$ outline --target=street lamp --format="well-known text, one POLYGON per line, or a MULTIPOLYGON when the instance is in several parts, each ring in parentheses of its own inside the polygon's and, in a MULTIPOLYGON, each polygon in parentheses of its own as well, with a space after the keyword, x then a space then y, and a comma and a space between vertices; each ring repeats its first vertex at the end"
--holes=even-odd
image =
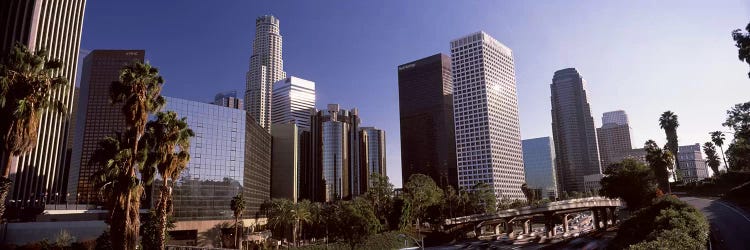
MULTIPOLYGON (((424 245, 423 247, 424 242, 422 240, 421 244, 420 241, 410 236, 403 234, 399 234, 398 237, 401 238, 410 239, 415 242, 415 243, 419 248, 420 249, 424 249, 424 245)), ((405 247, 407 247, 406 240, 405 242, 405 247)))

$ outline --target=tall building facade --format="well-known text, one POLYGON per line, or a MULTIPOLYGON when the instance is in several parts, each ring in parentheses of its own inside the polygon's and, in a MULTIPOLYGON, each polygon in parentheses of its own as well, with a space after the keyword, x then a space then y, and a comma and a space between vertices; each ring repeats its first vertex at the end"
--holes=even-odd
POLYGON ((550 137, 542 137, 538 138, 528 139, 522 141, 525 176, 527 185, 531 188, 541 190, 544 197, 550 197, 553 201, 557 194, 557 187, 555 169, 555 160, 554 143, 550 137))
MULTIPOLYGON (((234 196, 242 193, 245 181, 245 160, 244 156, 245 144, 245 111, 237 109, 165 96, 166 104, 162 111, 175 111, 179 117, 185 117, 189 128, 195 133, 190 142, 190 161, 175 184, 173 191, 173 206, 175 219, 179 221, 206 220, 219 220, 230 219, 233 213, 230 208, 230 202, 234 196)), ((154 188, 153 192, 158 192, 158 188, 154 188)), ((252 217, 253 213, 246 216, 252 217)))
POLYGON ((310 109, 314 108, 316 99, 315 92, 315 83, 298 77, 291 76, 276 82, 273 86, 272 123, 296 123, 302 129, 310 129, 310 109))
POLYGON ((300 187, 309 190, 304 198, 314 201, 323 201, 327 202, 344 199, 350 199, 362 193, 361 187, 361 175, 367 171, 360 165, 359 150, 360 141, 359 134, 359 128, 360 120, 357 109, 347 110, 340 108, 338 104, 329 104, 326 111, 313 109, 311 117, 310 145, 312 164, 303 171, 306 186, 300 187))
POLYGON ((678 148, 679 166, 679 170, 681 174, 681 177, 684 182, 696 182, 704 179, 709 177, 707 165, 705 160, 703 157, 700 144, 697 143, 693 145, 679 146, 678 148))
POLYGON ((244 185, 243 185, 248 215, 255 216, 259 216, 261 211, 260 207, 265 201, 270 199, 271 192, 272 136, 268 133, 268 129, 257 123, 250 114, 246 114, 245 133, 245 152, 244 185))
POLYGON ((630 128, 628 121, 627 114, 621 110, 604 113, 602 117, 602 127, 596 129, 602 169, 605 168, 612 164, 618 162, 614 160, 617 156, 627 152, 632 149, 630 128))
POLYGON ((451 73, 451 61, 449 56, 442 54, 437 54, 398 66, 399 102, 402 178, 405 183, 412 174, 423 174, 429 176, 442 188, 450 186, 458 189, 458 171, 456 167, 456 148, 453 101, 453 83, 451 73))
POLYGON ((361 127, 359 135, 360 139, 360 166, 363 166, 366 171, 363 171, 360 177, 361 181, 360 180, 361 189, 363 193, 367 191, 367 189, 371 183, 370 178, 371 174, 376 173, 382 176, 387 176, 386 171, 386 154, 385 131, 372 127, 361 127))
POLYGON ((213 104, 226 107, 237 109, 244 109, 243 102, 243 100, 238 98, 237 96, 237 92, 235 91, 228 91, 226 92, 218 93, 215 97, 213 104))
POLYGON ((556 164, 556 172, 559 191, 574 192, 585 192, 583 176, 594 174, 601 174, 600 160, 595 127, 593 118, 591 114, 590 100, 586 82, 575 68, 567 68, 555 72, 551 86, 552 127, 557 159, 556 164))
MULTIPOLYGON (((30 152, 20 157, 10 169, 13 188, 7 200, 24 199, 41 199, 54 193, 64 193, 64 167, 66 160, 66 145, 70 123, 68 116, 72 111, 78 59, 85 6, 85 0, 54 1, 50 0, 5 0, 0 2, 0 52, 0 56, 6 56, 15 43, 20 43, 32 50, 47 49, 49 58, 58 59, 63 63, 62 68, 53 73, 57 76, 64 76, 69 83, 52 94, 51 98, 62 102, 66 112, 43 112, 40 120, 36 147, 30 152)), ((0 157, 4 163, 8 153, 0 151, 0 157)))
POLYGON ((77 121, 76 135, 72 152, 71 167, 69 173, 67 191, 81 203, 96 202, 98 198, 91 177, 99 168, 91 164, 91 158, 99 146, 99 141, 108 136, 113 136, 119 132, 123 132, 126 127, 126 123, 121 104, 112 104, 110 100, 110 87, 113 81, 119 80, 119 73, 123 66, 136 62, 143 62, 145 58, 145 50, 94 50, 85 57, 83 63, 77 121))
POLYGON ((266 15, 256 18, 256 28, 255 37, 253 41, 253 50, 250 59, 249 70, 246 75, 246 87, 245 100, 246 110, 253 119, 270 133, 271 125, 272 84, 286 77, 286 73, 283 70, 282 47, 282 37, 279 30, 279 19, 270 15, 266 15))
POLYGON ((461 38, 451 41, 452 76, 454 85, 454 108, 459 186, 471 190, 473 186, 479 183, 489 184, 493 189, 497 197, 526 200, 520 188, 525 181, 523 164, 513 53, 510 49, 484 32, 477 32, 461 38))
POLYGON ((299 175, 301 150, 300 145, 300 135, 299 126, 295 123, 274 123, 272 126, 272 147, 271 189, 271 198, 283 198, 296 202, 299 197, 299 175))

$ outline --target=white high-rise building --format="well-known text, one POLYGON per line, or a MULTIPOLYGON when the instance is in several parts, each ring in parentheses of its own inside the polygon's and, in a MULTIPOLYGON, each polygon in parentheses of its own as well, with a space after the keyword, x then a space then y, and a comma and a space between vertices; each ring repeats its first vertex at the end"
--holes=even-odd
POLYGON ((617 111, 612 111, 603 113, 602 118, 602 125, 609 124, 625 125, 629 124, 629 121, 626 112, 623 110, 615 110, 617 111))
POLYGON ((301 78, 291 76, 276 82, 273 86, 272 123, 276 124, 281 123, 296 123, 302 129, 310 129, 310 109, 314 108, 316 99, 315 92, 315 83, 301 78))
POLYGON ((246 85, 245 102, 246 110, 259 124, 270 132, 271 126, 272 84, 284 78, 287 74, 283 71, 282 48, 282 38, 279 31, 279 19, 270 15, 266 15, 256 18, 256 31, 253 43, 253 53, 250 58, 250 65, 249 70, 246 75, 246 85))
POLYGON ((461 38, 451 41, 452 72, 454 87, 454 108, 459 186, 470 189, 478 183, 486 183, 490 185, 498 198, 526 200, 520 188, 525 181, 517 101, 513 54, 510 49, 484 32, 477 32, 461 38))

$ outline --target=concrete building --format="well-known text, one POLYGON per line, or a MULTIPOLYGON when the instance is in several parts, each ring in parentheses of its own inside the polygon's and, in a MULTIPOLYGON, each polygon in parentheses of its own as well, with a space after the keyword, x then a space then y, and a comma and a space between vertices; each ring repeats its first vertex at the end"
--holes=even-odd
POLYGON ((71 167, 69 172, 67 192, 71 194, 80 203, 98 202, 98 196, 90 176, 100 169, 90 163, 94 152, 99 148, 99 141, 108 136, 113 136, 117 133, 123 132, 126 127, 125 117, 122 111, 122 104, 111 104, 110 87, 113 81, 119 81, 119 73, 123 66, 136 62, 143 62, 145 58, 145 50, 94 50, 84 58, 83 63, 78 110, 76 135, 72 152, 71 167))
MULTIPOLYGON (((54 72, 55 76, 63 76, 69 83, 53 93, 50 98, 63 103, 65 112, 53 112, 43 111, 38 128, 38 136, 36 147, 30 152, 19 157, 9 169, 13 187, 6 200, 39 199, 56 194, 66 194, 64 168, 66 161, 66 144, 69 138, 70 121, 68 116, 72 111, 78 59, 85 6, 85 0, 54 1, 50 0, 5 0, 0 2, 0 50, 0 54, 6 55, 15 43, 21 43, 33 51, 45 48, 48 53, 48 58, 58 59, 63 63, 62 68, 54 72)), ((0 161, 5 162, 8 153, 0 150, 0 161)), ((6 114, 0 114, 5 120, 6 114)))
POLYGON ((300 147, 300 135, 299 126, 295 123, 274 123, 272 126, 272 147, 271 190, 271 198, 282 198, 291 200, 296 202, 299 197, 299 180, 300 158, 301 154, 300 147))
POLYGON ((621 110, 604 113, 602 117, 602 127, 596 129, 602 169, 615 162, 613 158, 626 152, 632 149, 630 128, 626 113, 621 110))
POLYGON ((454 91, 454 108, 459 186, 471 190, 473 186, 479 183, 489 184, 497 197, 502 198, 526 200, 520 188, 525 181, 522 154, 513 53, 510 49, 484 32, 477 32, 450 42, 454 91))
POLYGON ((235 91, 226 91, 228 92, 224 92, 216 94, 213 104, 226 107, 237 109, 244 109, 243 102, 243 100, 238 98, 237 96, 237 92, 235 91))
POLYGON ((595 127, 591 111, 589 93, 587 89, 587 83, 574 67, 555 71, 551 86, 551 100, 552 128, 555 145, 557 182, 560 192, 565 191, 569 193, 575 191, 582 192, 586 191, 584 185, 584 175, 601 174, 601 165, 595 127))
POLYGON ((359 149, 360 142, 359 131, 360 120, 357 109, 348 110, 340 109, 338 104, 328 104, 328 110, 324 111, 313 109, 311 119, 311 129, 309 143, 309 148, 311 155, 311 163, 302 171, 304 184, 300 188, 305 190, 303 199, 326 202, 344 199, 350 199, 364 193, 361 189, 361 175, 367 171, 360 166, 359 149))
POLYGON ((551 137, 542 137, 538 138, 528 139, 522 141, 523 155, 526 182, 529 188, 541 190, 544 197, 548 197, 553 199, 558 196, 557 191, 555 168, 555 159, 554 144, 551 137))
POLYGON ((362 192, 366 192, 370 184, 370 175, 376 173, 382 176, 387 176, 386 171, 386 154, 385 131, 372 127, 361 127, 359 135, 360 139, 360 166, 364 167, 367 170, 362 172, 360 184, 362 192))
POLYGON ((456 148, 453 105, 453 85, 451 73, 451 61, 449 56, 442 54, 437 54, 398 66, 399 102, 402 178, 405 183, 412 174, 423 174, 429 176, 442 188, 449 186, 458 188, 458 171, 456 167, 456 148))
POLYGON ((704 179, 709 177, 707 164, 703 157, 700 144, 697 143, 693 145, 679 146, 678 149, 679 165, 679 169, 681 177, 684 182, 696 182, 704 179))
POLYGON ((298 77, 291 76, 276 82, 273 86, 272 123, 288 123, 292 122, 298 124, 299 127, 306 130, 310 128, 310 109, 314 108, 316 99, 315 92, 315 83, 298 77))
POLYGON ((246 110, 253 119, 270 133, 271 125, 272 84, 286 77, 286 73, 283 70, 282 47, 282 37, 279 30, 279 19, 270 15, 267 15, 256 18, 256 30, 253 42, 253 50, 250 59, 249 69, 246 75, 246 92, 245 94, 246 110))

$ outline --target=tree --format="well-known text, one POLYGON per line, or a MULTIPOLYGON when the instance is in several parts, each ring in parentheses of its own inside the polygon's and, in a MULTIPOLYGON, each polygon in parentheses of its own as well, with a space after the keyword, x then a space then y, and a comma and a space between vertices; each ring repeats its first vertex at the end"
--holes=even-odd
POLYGON ((601 187, 600 194, 612 198, 622 198, 627 204, 629 210, 634 210, 648 205, 656 193, 656 181, 652 169, 641 163, 631 158, 627 158, 621 162, 612 164, 616 167, 608 168, 605 171, 605 175, 601 181, 601 187))
POLYGON ((646 160, 653 171, 659 187, 662 190, 666 190, 667 193, 671 193, 671 189, 669 183, 669 172, 674 168, 673 160, 674 158, 671 152, 663 150, 652 140, 649 140, 645 143, 644 148, 646 152, 646 160))
MULTIPOLYGON (((679 127, 679 124, 677 115, 670 111, 665 111, 659 119, 659 124, 661 128, 665 131, 667 139, 667 143, 665 147, 674 157, 678 155, 678 137, 676 131, 677 127, 679 127)), ((676 157, 674 159, 675 165, 679 167, 679 159, 676 157)))
POLYGON ((539 198, 536 191, 528 187, 527 183, 524 182, 521 186, 521 189, 525 196, 527 200, 528 204, 532 204, 539 198))
POLYGON ((146 158, 145 150, 142 149, 141 140, 144 134, 149 115, 157 111, 164 105, 165 101, 160 93, 164 80, 159 74, 158 69, 146 63, 135 62, 122 68, 118 80, 113 82, 110 87, 110 98, 113 104, 122 104, 122 110, 125 120, 126 128, 119 141, 121 152, 122 162, 116 166, 119 170, 109 172, 114 175, 109 181, 116 179, 117 185, 110 185, 113 198, 112 209, 110 215, 112 245, 117 249, 135 249, 138 244, 140 222, 139 213, 143 191, 143 183, 138 175, 143 169, 146 158))
POLYGON ((144 141, 147 146, 143 149, 148 151, 148 155, 147 160, 141 172, 145 182, 150 183, 153 178, 153 173, 155 169, 161 177, 160 195, 156 207, 155 214, 157 222, 157 239, 160 244, 157 249, 165 249, 167 224, 167 216, 172 213, 172 187, 182 172, 186 167, 190 159, 189 150, 190 142, 190 138, 195 136, 194 132, 188 127, 186 118, 177 118, 177 113, 170 111, 168 112, 158 112, 156 115, 156 120, 149 121, 146 126, 147 130, 144 136, 144 141))
MULTIPOLYGON (((729 169, 726 161, 726 156, 724 155, 724 151, 723 147, 725 139, 725 136, 723 132, 719 131, 715 131, 709 133, 711 137, 711 140, 715 146, 717 146, 720 148, 725 167, 725 168, 729 169)), ((718 170, 714 172, 718 173, 718 170)))
POLYGON ((407 214, 412 215, 406 219, 409 221, 412 219, 426 219, 426 209, 439 203, 442 199, 443 194, 441 190, 429 176, 419 174, 415 174, 410 177, 408 182, 404 186, 404 197, 410 210, 407 214))
POLYGON ((142 236, 141 244, 145 250, 158 249, 163 246, 168 239, 168 229, 175 229, 175 221, 174 217, 170 216, 167 218, 165 227, 167 230, 161 230, 160 227, 161 227, 159 217, 153 209, 143 217, 141 217, 142 225, 140 229, 141 231, 140 233, 142 236))
POLYGON ((392 196, 393 192, 393 185, 389 181, 388 177, 377 173, 372 173, 370 177, 371 182, 369 183, 369 187, 364 195, 365 198, 370 201, 375 211, 376 215, 382 223, 387 223, 387 216, 391 209, 393 205, 393 200, 392 196))
POLYGON ((282 232, 282 233, 286 233, 288 229, 292 229, 292 242, 296 243, 301 231, 302 223, 309 223, 313 221, 313 215, 311 211, 312 204, 307 200, 303 200, 299 202, 295 203, 293 201, 286 199, 272 199, 264 204, 264 209, 266 212, 269 226, 282 232))
MULTIPOLYGON (((738 49, 738 59, 747 63, 750 65, 750 24, 749 22, 745 29, 746 32, 743 32, 739 29, 734 30, 732 33, 733 40, 736 42, 736 46, 738 49)), ((750 73, 748 73, 748 77, 750 77, 750 73)))
POLYGON ((235 246, 239 246, 239 230, 238 230, 240 225, 239 220, 242 216, 242 214, 245 208, 245 201, 241 192, 238 195, 234 196, 230 203, 230 208, 233 212, 233 213, 235 220, 234 226, 235 228, 235 246))
POLYGON ((56 112, 65 114, 65 108, 62 102, 52 96, 67 84, 67 79, 62 76, 54 76, 56 71, 62 67, 62 63, 56 59, 48 59, 48 53, 46 49, 41 49, 33 52, 20 43, 16 43, 8 55, 0 64, 0 118, 0 140, 0 152, 7 154, 7 160, 4 164, 3 174, 0 178, 0 219, 3 215, 5 210, 5 201, 12 185, 10 178, 10 172, 19 156, 26 154, 36 147, 39 123, 44 112, 56 112))
POLYGON ((719 175, 719 167, 721 163, 719 160, 719 157, 717 153, 716 154, 716 149, 713 143, 709 142, 705 142, 703 146, 703 150, 707 157, 706 164, 711 168, 715 175, 719 175))
POLYGON ((750 169, 750 102, 737 104, 731 109, 727 111, 727 120, 721 125, 734 129, 734 138, 727 150, 727 160, 729 164, 729 169, 736 170, 750 169))
POLYGON ((486 183, 480 182, 472 186, 469 198, 470 205, 472 208, 472 213, 492 213, 496 212, 497 208, 497 201, 494 192, 493 187, 486 183))
POLYGON ((348 243, 352 250, 358 245, 361 244, 381 229, 381 226, 377 219, 369 202, 360 198, 356 198, 351 201, 344 201, 340 202, 340 209, 337 210, 337 216, 339 224, 338 231, 339 236, 348 243))

